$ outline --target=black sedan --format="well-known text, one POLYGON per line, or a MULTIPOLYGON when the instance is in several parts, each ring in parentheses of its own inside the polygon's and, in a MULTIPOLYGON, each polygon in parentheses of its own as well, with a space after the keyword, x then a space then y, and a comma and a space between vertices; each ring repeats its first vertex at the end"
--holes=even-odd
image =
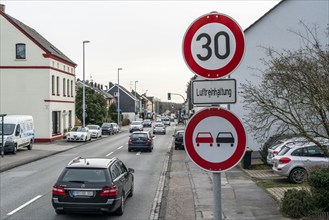
POLYGON ((148 131, 137 131, 135 132, 134 132, 130 135, 128 143, 128 150, 129 152, 136 149, 137 150, 146 150, 150 152, 152 152, 154 146, 153 139, 154 136, 148 131))
POLYGON ((184 130, 179 130, 179 132, 178 130, 174 136, 173 134, 174 140, 175 150, 182 149, 186 148, 184 147, 183 138, 184 134, 184 130))
POLYGON ((66 212, 97 212, 106 213, 113 212, 118 215, 122 215, 124 211, 124 205, 127 198, 133 195, 134 185, 134 178, 133 174, 134 170, 130 168, 127 169, 123 162, 117 158, 84 158, 78 157, 69 163, 62 172, 52 190, 52 204, 57 214, 62 214, 66 212))

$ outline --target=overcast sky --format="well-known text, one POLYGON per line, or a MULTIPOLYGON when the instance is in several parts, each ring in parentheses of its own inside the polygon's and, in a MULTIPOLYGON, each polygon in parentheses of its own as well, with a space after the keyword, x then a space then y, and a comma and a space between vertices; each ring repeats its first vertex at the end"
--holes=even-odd
MULTIPOLYGON (((7 13, 34 29, 59 49, 67 56, 77 64, 76 73, 77 78, 83 79, 82 69, 83 65, 83 40, 91 41, 86 46, 85 67, 86 79, 106 85, 109 81, 117 83, 117 68, 123 68, 120 72, 120 84, 130 90, 136 87, 138 93, 143 93, 147 91, 147 96, 155 96, 163 101, 167 101, 167 92, 177 93, 186 97, 186 85, 190 78, 194 75, 185 64, 182 54, 182 43, 185 32, 191 23, 199 17, 210 12, 215 11, 228 15, 237 21, 243 30, 248 27, 278 3, 280 0, 259 0, 251 1, 245 0, 239 1, 235 0, 201 1, 108 1, 30 1, 2 0, 1 3, 5 5, 7 13)), ((172 96, 172 102, 182 103, 182 98, 177 96, 172 96)))

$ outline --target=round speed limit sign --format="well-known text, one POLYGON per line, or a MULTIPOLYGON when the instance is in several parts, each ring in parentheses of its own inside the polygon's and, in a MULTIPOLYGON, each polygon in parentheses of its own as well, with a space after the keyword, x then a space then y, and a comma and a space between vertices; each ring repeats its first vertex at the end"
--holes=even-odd
POLYGON ((217 79, 225 76, 231 73, 238 65, 243 57, 245 45, 243 32, 238 24, 231 18, 226 15, 217 13, 212 13, 202 16, 194 21, 186 31, 183 42, 183 54, 186 63, 194 73, 202 77, 210 79, 217 79))

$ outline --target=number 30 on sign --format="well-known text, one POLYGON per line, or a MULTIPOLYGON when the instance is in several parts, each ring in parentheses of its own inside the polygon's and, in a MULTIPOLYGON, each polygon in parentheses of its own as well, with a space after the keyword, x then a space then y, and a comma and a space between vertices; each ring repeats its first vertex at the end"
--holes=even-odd
POLYGON ((202 77, 210 79, 217 79, 225 76, 231 73, 238 65, 243 57, 245 44, 244 41, 244 35, 239 25, 231 18, 226 15, 217 13, 211 13, 203 16, 194 21, 186 31, 183 42, 183 54, 186 63, 193 72, 202 77))

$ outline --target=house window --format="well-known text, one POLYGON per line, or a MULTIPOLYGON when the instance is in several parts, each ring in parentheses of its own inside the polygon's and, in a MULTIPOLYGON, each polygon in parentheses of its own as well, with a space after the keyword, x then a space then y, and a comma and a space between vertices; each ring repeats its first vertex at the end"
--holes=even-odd
POLYGON ((69 83, 69 79, 67 79, 67 96, 69 97, 70 96, 70 92, 69 87, 70 86, 69 83))
POLYGON ((64 77, 63 82, 63 96, 66 96, 66 80, 64 77))
POLYGON ((59 96, 60 95, 59 90, 59 78, 57 75, 56 86, 57 96, 59 96))
POLYGON ((73 80, 71 80, 71 97, 73 97, 73 80))
POLYGON ((21 43, 17 44, 16 45, 16 59, 26 59, 26 45, 21 43))
POLYGON ((52 75, 52 95, 55 95, 55 77, 56 76, 52 75))

